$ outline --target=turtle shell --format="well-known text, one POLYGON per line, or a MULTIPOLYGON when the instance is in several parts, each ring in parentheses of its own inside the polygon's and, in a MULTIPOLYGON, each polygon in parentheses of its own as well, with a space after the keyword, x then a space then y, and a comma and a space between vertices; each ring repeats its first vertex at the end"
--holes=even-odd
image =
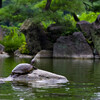
POLYGON ((31 64, 23 63, 22 64, 18 64, 12 71, 12 74, 26 74, 32 71, 33 70, 33 66, 31 64))

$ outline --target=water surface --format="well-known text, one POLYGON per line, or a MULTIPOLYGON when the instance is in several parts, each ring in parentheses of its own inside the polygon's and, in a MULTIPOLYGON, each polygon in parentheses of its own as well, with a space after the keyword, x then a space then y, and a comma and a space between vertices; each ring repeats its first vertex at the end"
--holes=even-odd
MULTIPOLYGON (((57 86, 53 87, 43 87, 39 88, 30 86, 26 84, 13 84, 9 82, 8 82, 4 84, 0 84, 0 100, 99 100, 100 98, 100 61, 98 60, 88 60, 70 59, 40 59, 35 66, 41 69, 52 72, 57 74, 64 75, 69 81, 69 82, 65 84, 61 84, 58 88, 57 86)), ((11 71, 17 64, 22 63, 30 63, 31 59, 22 59, 11 57, 9 58, 0 58, 0 77, 6 77, 10 75, 11 71)))

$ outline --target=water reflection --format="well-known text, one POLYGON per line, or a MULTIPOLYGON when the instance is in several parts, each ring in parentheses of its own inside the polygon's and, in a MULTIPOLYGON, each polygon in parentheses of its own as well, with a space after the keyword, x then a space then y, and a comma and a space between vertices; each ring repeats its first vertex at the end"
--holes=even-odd
POLYGON ((52 72, 53 70, 53 59, 38 59, 36 65, 36 67, 44 70, 52 72))
MULTIPOLYGON (((68 79, 69 80, 75 82, 91 82, 93 77, 93 75, 94 67, 97 66, 95 61, 91 60, 93 59, 88 60, 86 59, 87 60, 73 59, 75 60, 71 59, 40 59, 37 64, 38 67, 42 69, 44 69, 48 71, 54 72, 54 73, 63 75, 67 77, 68 79)), ((98 63, 100 63, 99 61, 98 63)))
POLYGON ((3 66, 2 68, 3 64, 3 63, 5 59, 5 58, 0 58, 0 76, 2 76, 3 72, 2 74, 3 66))
POLYGON ((92 80, 95 84, 96 82, 96 85, 100 86, 100 60, 95 60, 94 64, 93 67, 94 65, 93 69, 91 73, 92 80))
MULTIPOLYGON (((25 84, 19 84, 21 85, 8 83, 4 84, 0 84, 0 100, 4 99, 13 100, 34 100, 72 100, 96 100, 100 98, 100 60, 95 60, 95 61, 91 59, 90 60, 70 59, 39 59, 36 65, 36 67, 52 72, 66 76, 69 81, 69 83, 64 84, 59 87, 46 88, 42 88, 30 87, 29 85, 25 84)), ((22 63, 30 63, 31 59, 25 59, 15 58, 9 57, 11 58, 6 58, 0 59, 0 77, 8 77, 11 72, 11 71, 17 64, 22 63)))
POLYGON ((64 86, 57 88, 58 87, 52 88, 33 88, 25 86, 20 86, 22 85, 18 86, 19 85, 13 85, 12 88, 19 97, 20 98, 22 98, 26 100, 29 98, 31 99, 29 100, 34 100, 32 99, 39 100, 51 100, 52 97, 52 100, 90 100, 90 99, 95 97, 96 95, 93 93, 97 91, 93 84, 78 84, 72 83, 70 84, 66 84, 66 86, 64 86))
POLYGON ((64 59, 54 59, 53 62, 53 68, 54 72, 59 73, 59 72, 65 76, 70 80, 76 82, 90 82, 91 72, 91 71, 93 68, 93 62, 94 64, 93 60, 82 60, 76 59, 74 60, 70 59, 72 60, 64 59))

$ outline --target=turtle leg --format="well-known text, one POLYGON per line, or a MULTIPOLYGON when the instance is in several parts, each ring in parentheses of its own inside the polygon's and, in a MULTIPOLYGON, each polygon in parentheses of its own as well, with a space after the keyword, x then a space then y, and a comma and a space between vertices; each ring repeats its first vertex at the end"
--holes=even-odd
POLYGON ((15 78, 19 76, 19 74, 11 74, 11 77, 15 78))

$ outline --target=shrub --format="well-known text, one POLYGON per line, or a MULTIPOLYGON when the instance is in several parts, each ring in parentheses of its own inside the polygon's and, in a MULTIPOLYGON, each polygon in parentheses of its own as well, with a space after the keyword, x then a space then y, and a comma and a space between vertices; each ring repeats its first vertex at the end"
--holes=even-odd
POLYGON ((27 48, 27 44, 28 43, 24 42, 23 43, 19 49, 19 51, 23 54, 29 54, 30 53, 28 49, 27 48))
POLYGON ((5 51, 8 52, 13 52, 19 48, 22 44, 24 41, 25 43, 25 38, 24 34, 19 32, 17 27, 6 27, 6 28, 8 31, 6 35, 5 36, 1 42, 0 40, 0 43, 4 45, 5 47, 5 51))
POLYGON ((55 22, 51 21, 43 21, 41 22, 45 30, 46 29, 47 29, 48 26, 52 24, 55 24, 55 22))
POLYGON ((80 15, 79 16, 80 21, 84 20, 90 22, 91 23, 95 21, 97 17, 100 13, 98 12, 94 13, 96 12, 90 12, 86 13, 83 13, 80 15))
POLYGON ((5 25, 9 26, 12 25, 17 26, 18 23, 22 23, 26 18, 29 18, 33 16, 33 10, 31 9, 31 5, 30 4, 28 5, 27 3, 27 5, 19 3, 17 1, 15 2, 12 3, 12 2, 6 6, 0 9, 0 25, 5 25))

